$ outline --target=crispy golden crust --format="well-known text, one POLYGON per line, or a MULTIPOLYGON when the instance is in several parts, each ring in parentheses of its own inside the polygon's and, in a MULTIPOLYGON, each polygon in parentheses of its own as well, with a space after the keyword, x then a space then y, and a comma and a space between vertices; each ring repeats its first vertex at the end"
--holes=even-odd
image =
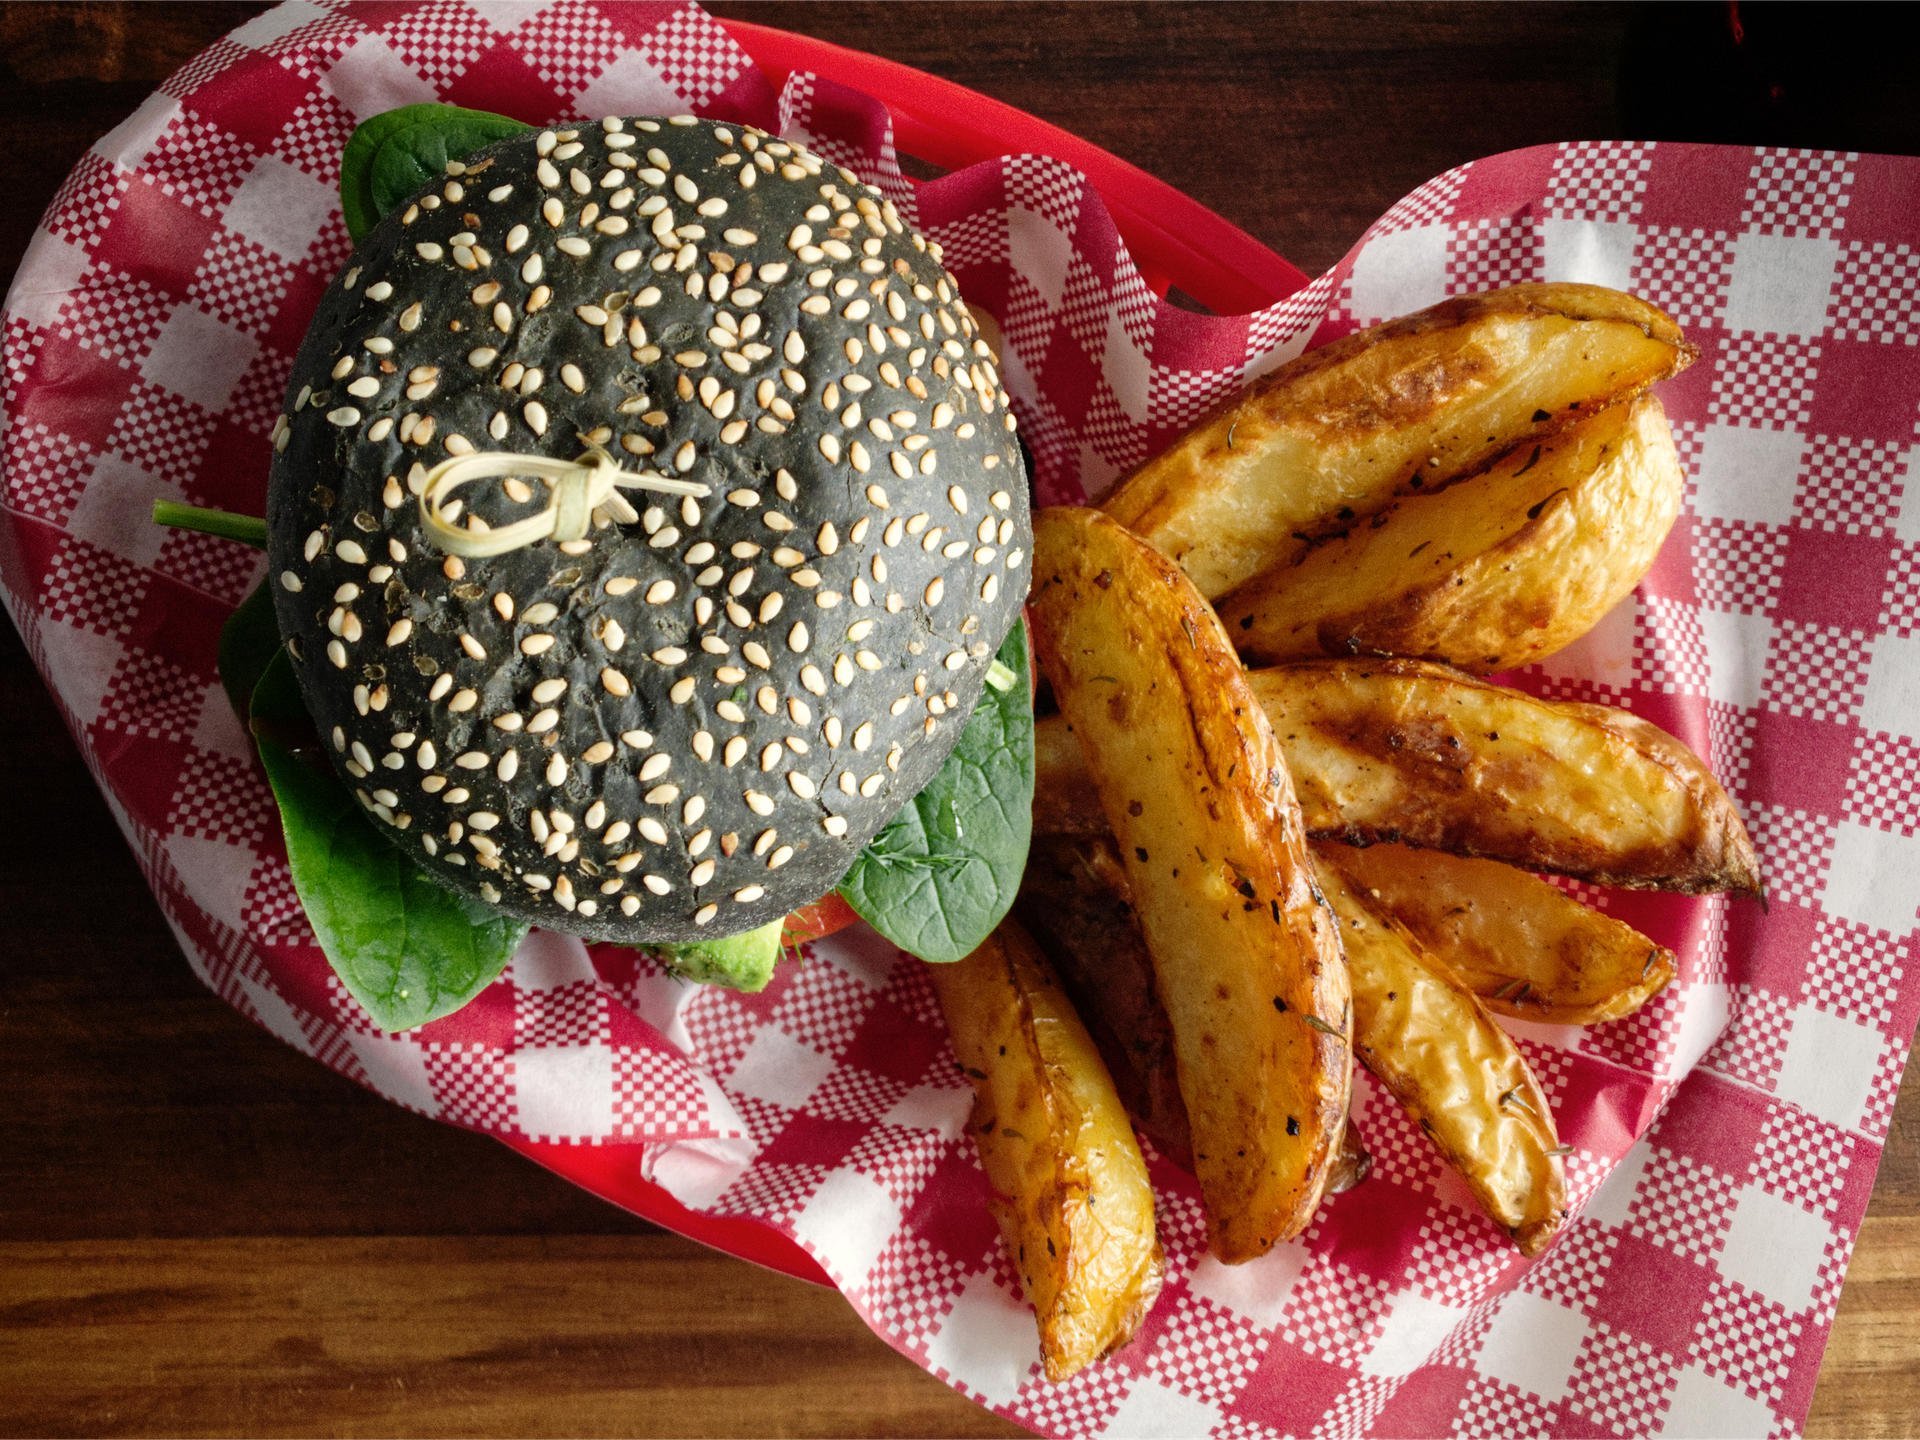
POLYGON ((1529 664, 1573 642, 1630 591, 1650 566, 1678 514, 1685 482, 1660 402, 1645 396, 1579 421, 1556 435, 1512 451, 1483 473, 1431 494, 1407 497, 1239 587, 1220 603, 1221 619, 1245 657, 1264 662, 1324 655, 1387 654, 1433 658, 1483 672, 1529 664))
POLYGON ((1346 1108, 1351 1064, 1347 983, 1332 917, 1314 887, 1299 816, 1283 760, 1230 644, 1203 599, 1167 559, 1095 510, 1043 510, 1036 525, 1030 615, 1040 664, 1085 750, 1088 772, 1118 846, 1169 1021, 1214 1253, 1230 1262, 1253 1258, 1306 1227, 1323 1192, 1346 1108))
POLYGON ((1460 298, 1337 341, 1285 363, 1215 412, 1128 478, 1102 503, 1106 512, 1177 560, 1206 596, 1217 596, 1293 557, 1306 537, 1341 527, 1403 495, 1470 475, 1516 445, 1540 439, 1589 414, 1631 398, 1690 363, 1695 353, 1668 316, 1632 296, 1590 285, 1527 285, 1460 298))
POLYGON ((1331 868, 1320 871, 1324 891, 1339 917, 1352 979, 1356 1057, 1386 1086, 1468 1184, 1481 1206, 1526 1255, 1537 1254, 1552 1238, 1568 1214, 1562 1153, 1547 1101, 1523 1057, 1473 994, 1394 922, 1377 912, 1331 868))
POLYGON ((1155 993, 1152 963, 1136 922, 1122 866, 1109 834, 1083 838, 1035 836, 1015 910, 1023 925, 1044 950, 1104 1058, 1122 1100, 1142 1132, 1175 1163, 1192 1170, 1191 1132, 1178 1084, 1171 1027, 1155 993))
MULTIPOLYGON (((1179 1090, 1171 1026, 1154 990, 1152 963, 1138 929, 1123 866, 1110 834, 1082 838, 1036 836, 1015 912, 1043 949, 1099 1049, 1122 1100, 1138 1127, 1168 1159, 1192 1171, 1191 1129, 1179 1090)), ((1328 1193, 1342 1193, 1364 1181, 1373 1163, 1356 1124, 1349 1114, 1327 1185, 1328 1193)))
POLYGON ((1635 888, 1758 894, 1758 859, 1731 800, 1701 760, 1673 736, 1629 712, 1594 705, 1545 701, 1430 662, 1390 659, 1302 662, 1251 673, 1250 678, 1298 777, 1303 809, 1316 838, 1399 842, 1635 888))
POLYGON ((1118 1348, 1131 1338, 1161 1287, 1162 1263, 1146 1166, 1129 1122, 1094 1044, 1030 938, 1010 921, 960 963, 927 966, 948 1025, 956 1057, 975 1085, 975 1102, 969 1126, 995 1194, 993 1207, 1037 1318, 1048 1379, 1059 1381, 1118 1348))
MULTIPOLYGON (((1428 661, 1376 659, 1295 662, 1248 674, 1293 775, 1301 812, 1312 837, 1361 844, 1393 841, 1635 888, 1756 895, 1761 888, 1757 857, 1733 803, 1705 765, 1681 741, 1630 713, 1601 706, 1545 701, 1428 661)), ((1037 726, 1036 830, 1086 836, 1103 828, 1068 717, 1048 717, 1037 726)))
POLYGON ((1591 909, 1550 884, 1506 864, 1384 844, 1361 849, 1330 842, 1314 842, 1315 865, 1335 868, 1375 911, 1396 921, 1496 1013, 1547 1023, 1591 1025, 1635 1012, 1669 983, 1675 973, 1675 955, 1625 924, 1591 909))

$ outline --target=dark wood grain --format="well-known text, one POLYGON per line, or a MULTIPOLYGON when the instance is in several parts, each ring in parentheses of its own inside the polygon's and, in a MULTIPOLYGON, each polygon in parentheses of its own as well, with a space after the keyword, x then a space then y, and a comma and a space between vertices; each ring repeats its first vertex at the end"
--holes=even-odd
MULTIPOLYGON (((887 1349, 835 1295, 719 1257, 615 1211, 481 1138, 405 1114, 283 1047, 203 991, 187 969, 11 628, 1 624, 0 909, 9 954, 0 969, 0 1432, 78 1434, 1013 1434, 887 1349)), ((1911 151, 1920 147, 1911 51, 1886 43, 1874 14, 1826 7, 1820 35, 1774 48, 1801 56, 1786 85, 1723 60, 1723 7, 1548 6, 718 5, 718 13, 800 30, 936 71, 1077 132, 1184 189, 1312 272, 1335 260, 1386 205, 1430 174, 1481 154, 1564 137, 1712 138, 1911 151), (1843 86, 1829 54, 1837 35, 1855 49, 1843 86)), ((10 275, 41 211, 74 161, 174 68, 261 5, 0 5, 0 272, 10 275)), ((1909 1318, 1920 1301, 1920 1099, 1904 1096, 1844 1297, 1809 1430, 1818 1435, 1912 1434, 1920 1359, 1909 1318)))

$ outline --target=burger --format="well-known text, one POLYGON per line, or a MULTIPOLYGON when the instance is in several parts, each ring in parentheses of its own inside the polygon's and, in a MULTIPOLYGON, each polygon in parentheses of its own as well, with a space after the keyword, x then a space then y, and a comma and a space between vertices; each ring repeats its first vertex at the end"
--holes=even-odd
POLYGON ((321 749, 381 836, 438 886, 515 920, 666 954, 700 945, 712 979, 764 983, 766 947, 730 966, 725 937, 776 935, 781 918, 833 892, 881 830, 940 773, 974 713, 1024 601, 1030 534, 1025 469, 994 359, 939 255, 881 193, 799 145, 748 127, 679 118, 623 118, 515 134, 451 162, 371 229, 324 296, 296 359, 274 446, 266 531, 274 615, 321 749))

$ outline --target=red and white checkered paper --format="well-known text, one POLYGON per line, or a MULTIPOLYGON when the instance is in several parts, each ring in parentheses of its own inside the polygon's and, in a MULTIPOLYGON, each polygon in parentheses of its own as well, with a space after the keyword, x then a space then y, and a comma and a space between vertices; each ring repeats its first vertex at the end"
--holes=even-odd
POLYGON ((1046 157, 1014 155, 914 187, 900 176, 884 109, 824 77, 796 76, 779 95, 695 5, 560 2, 514 7, 429 3, 286 5, 251 22, 186 67, 83 160, 48 212, 6 303, 0 589, 193 966, 218 994, 295 1047, 416 1111, 500 1135, 612 1148, 696 1211, 749 1217, 802 1243, 890 1345, 999 1413, 1053 1434, 1794 1434, 1805 1411, 1920 1006, 1913 978, 1920 865, 1920 160, 1625 143, 1539 147, 1452 170, 1394 206, 1332 272, 1262 315, 1198 317, 1152 296, 1083 177, 1046 157), (1206 1259, 1193 1182, 1154 1158, 1169 1279, 1141 1337, 1120 1356, 1057 1388, 1039 1378, 1034 1331, 984 1205, 985 1183, 960 1125, 968 1104, 918 965, 862 930, 819 945, 756 998, 681 986, 630 954, 536 933, 503 978, 462 1013, 402 1036, 372 1030, 318 956, 289 882, 271 800, 213 671, 218 626, 259 575, 255 552, 147 522, 156 496, 259 512, 283 379, 322 287, 350 251, 335 199, 338 153, 357 120, 430 98, 545 119, 686 110, 787 130, 879 184, 941 241, 970 298, 1001 317, 1010 385, 1046 501, 1096 494, 1244 378, 1328 337, 1470 290, 1540 278, 1605 282, 1650 297, 1686 325, 1703 359, 1662 391, 1691 480, 1685 510, 1653 573, 1587 640, 1520 679, 1543 694, 1624 704, 1689 740, 1728 782, 1761 846, 1772 905, 1580 891, 1677 950, 1681 978, 1639 1016, 1589 1031, 1513 1026, 1556 1107, 1580 1218, 1533 1264, 1512 1252, 1389 1098, 1356 1081, 1374 1177, 1328 1205, 1303 1240, 1233 1270, 1206 1259))

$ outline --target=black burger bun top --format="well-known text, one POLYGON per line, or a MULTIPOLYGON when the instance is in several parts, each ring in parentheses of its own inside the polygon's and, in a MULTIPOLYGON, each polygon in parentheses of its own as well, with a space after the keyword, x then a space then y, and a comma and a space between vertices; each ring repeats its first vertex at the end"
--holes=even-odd
POLYGON ((797 146, 751 129, 680 118, 623 118, 515 137, 478 154, 378 225, 325 296, 295 364, 271 479, 269 552, 277 615, 311 713, 339 771, 387 836, 446 886, 548 927, 624 943, 678 943, 762 926, 832 890, 872 835, 932 778, 955 743, 1028 587, 1026 478, 996 368, 938 255, 876 191, 797 146), (461 553, 516 520, 547 528, 570 507, 580 538, 531 538, 495 554, 461 553), (444 534, 423 513, 422 494, 452 460, 484 454, 478 476, 429 497, 444 534), (581 497, 590 465, 624 470, 623 486, 586 516, 581 497), (700 495, 633 487, 664 481, 705 488, 700 495))

